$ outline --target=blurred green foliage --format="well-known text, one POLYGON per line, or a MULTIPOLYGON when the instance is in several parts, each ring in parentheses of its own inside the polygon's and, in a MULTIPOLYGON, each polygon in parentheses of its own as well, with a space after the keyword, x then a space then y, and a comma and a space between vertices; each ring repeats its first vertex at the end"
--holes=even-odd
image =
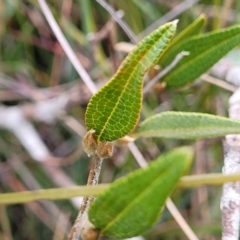
MULTIPOLYGON (((64 88, 81 81, 63 51, 42 14, 37 1, 13 1, 1 0, 0 5, 0 72, 6 75, 19 84, 21 92, 25 89, 24 94, 17 94, 19 89, 15 87, 6 87, 2 82, 2 74, 0 78, 0 100, 2 106, 20 106, 26 103, 34 103, 31 90, 42 88, 47 89, 57 87, 64 88)), ((116 42, 130 41, 123 30, 115 23, 110 30, 102 38, 91 40, 89 33, 100 31, 111 18, 107 12, 97 2, 80 0, 56 1, 50 0, 48 3, 56 19, 72 47, 85 68, 96 83, 100 85, 110 78, 116 70, 125 55, 113 49, 116 42)), ((13 134, 5 129, 0 129, 0 192, 21 191, 20 182, 26 190, 34 188, 28 185, 30 179, 19 170, 22 163, 40 185, 44 188, 56 187, 53 177, 46 169, 58 168, 62 171, 74 182, 79 185, 85 185, 89 169, 89 160, 85 154, 79 154, 72 162, 55 167, 38 163, 31 158, 13 134), (17 156, 19 161, 12 162, 17 156)), ((198 81, 182 89, 161 91, 159 84, 145 96, 140 119, 144 119, 156 113, 168 110, 179 111, 195 111, 227 116, 229 91, 202 81, 198 81)), ((186 219, 200 239, 220 239, 221 231, 221 218, 219 208, 219 201, 221 193, 221 188, 203 187, 194 190, 176 191, 173 196, 174 201, 186 219)), ((41 201, 38 205, 32 208, 31 204, 7 206, 7 215, 0 209, 0 238, 8 232, 3 223, 10 222, 10 234, 14 240, 53 239, 54 234, 58 233, 59 215, 55 215, 47 209, 53 207, 46 201, 41 201), (46 215, 42 216, 44 208, 46 215), (33 210, 37 210, 36 215, 33 210)), ((195 145, 196 155, 191 174, 196 174, 221 171, 223 155, 220 138, 215 139, 194 141, 161 139, 138 139, 136 143, 146 159, 151 161, 161 154, 175 147, 185 145, 195 145)), ((116 9, 122 9, 124 13, 124 19, 136 35, 140 33, 183 1, 178 0, 170 1, 110 0, 109 3, 116 9)), ((48 124, 35 121, 34 125, 42 139, 54 156, 65 158, 75 151, 81 143, 81 137, 68 128, 60 118, 55 123, 48 124)), ((100 182, 111 182, 138 168, 139 168, 133 157, 126 147, 122 146, 116 148, 114 156, 104 162, 100 182)), ((203 0, 178 16, 179 20, 178 31, 184 29, 202 13, 207 13, 208 21, 204 31, 211 31, 222 22, 222 15, 215 15, 213 8, 214 1, 207 1, 203 0)), ((169 212, 165 210, 160 222, 151 230, 146 233, 144 237, 149 240, 170 239, 187 239, 182 231, 174 220, 169 212)), ((84 126, 84 119, 85 111, 90 95, 85 86, 81 84, 83 99, 69 106, 66 114, 76 119, 84 126)), ((75 220, 78 210, 68 201, 53 202, 63 212, 66 219, 71 223, 75 220)), ((231 16, 224 21, 224 26, 230 26, 239 21, 240 7, 240 1, 235 1, 231 7, 231 16)), ((220 7, 224 6, 224 1, 220 1, 220 7)), ((64 240, 70 226, 67 226, 64 240)), ((62 185, 66 184, 62 178, 62 185)))

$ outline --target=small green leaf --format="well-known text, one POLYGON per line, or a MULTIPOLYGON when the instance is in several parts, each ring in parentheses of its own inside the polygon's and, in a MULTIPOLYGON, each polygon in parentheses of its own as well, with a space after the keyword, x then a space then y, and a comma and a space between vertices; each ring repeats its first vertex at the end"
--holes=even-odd
POLYGON ((192 148, 182 148, 176 149, 158 158, 157 160, 150 164, 148 168, 135 171, 127 177, 118 180, 112 184, 109 189, 97 198, 90 208, 89 213, 90 220, 96 228, 100 230, 102 234, 110 237, 121 238, 126 238, 135 236, 141 234, 147 230, 157 221, 167 198, 173 191, 180 178, 188 169, 191 163, 193 155, 192 148))
POLYGON ((142 80, 144 73, 157 63, 159 58, 167 46, 174 34, 175 33, 177 21, 173 21, 162 26, 140 42, 136 47, 126 58, 121 65, 117 72, 109 82, 96 94, 92 97, 88 105, 86 113, 86 124, 88 130, 94 129, 99 142, 100 141, 112 141, 122 137, 129 133, 135 126, 139 117, 142 99, 142 87, 143 83, 142 80))
POLYGON ((206 22, 206 16, 203 14, 202 14, 193 22, 189 25, 182 31, 176 36, 173 39, 168 46, 166 50, 162 55, 159 61, 159 65, 164 65, 161 63, 164 63, 166 58, 169 54, 170 49, 172 49, 172 47, 176 45, 190 37, 199 34, 206 22))
POLYGON ((203 73, 205 72, 214 64, 232 49, 240 43, 240 25, 237 25, 230 28, 225 29, 206 34, 199 36, 195 36, 188 39, 175 46, 169 50, 165 58, 161 60, 161 65, 163 68, 170 64, 178 53, 185 51, 191 52, 189 56, 185 56, 175 68, 161 80, 165 81, 167 83, 167 87, 177 87, 182 86, 193 81, 203 73))
POLYGON ((139 126, 130 136, 137 138, 142 137, 162 137, 166 138, 187 139, 207 138, 212 137, 223 136, 229 134, 240 134, 240 121, 218 116, 208 114, 200 113, 174 112, 164 112, 159 114, 158 114, 151 117, 142 122, 139 126))

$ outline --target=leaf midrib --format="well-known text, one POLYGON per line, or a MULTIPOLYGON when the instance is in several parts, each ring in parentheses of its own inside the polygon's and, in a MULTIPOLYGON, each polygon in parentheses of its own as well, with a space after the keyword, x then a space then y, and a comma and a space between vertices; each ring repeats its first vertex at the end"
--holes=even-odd
MULTIPOLYGON (((135 71, 135 68, 134 70, 130 75, 130 76, 127 80, 126 84, 124 86, 123 91, 121 91, 121 93, 118 98, 114 107, 106 121, 102 129, 99 134, 98 139, 99 141, 101 137, 109 122, 109 121, 111 118, 113 114, 116 110, 117 106, 118 107, 120 100, 121 99, 123 94, 124 94, 127 87, 129 85, 130 79, 135 71)), ((137 67, 139 64, 139 63, 135 66, 137 67)), ((114 77, 113 79, 115 79, 114 77)), ((142 100, 142 97, 141 98, 142 100)))
MULTIPOLYGON (((237 33, 233 36, 230 37, 225 40, 221 41, 217 46, 215 45, 209 50, 209 48, 206 49, 206 50, 192 58, 189 57, 189 60, 183 63, 181 67, 181 65, 174 71, 173 69, 172 73, 171 73, 167 76, 165 77, 168 78, 172 75, 173 76, 177 74, 179 72, 186 68, 186 64, 187 66, 189 62, 193 62, 196 61, 202 57, 205 53, 209 51, 210 52, 216 50, 214 49, 218 48, 218 46, 223 44, 231 40, 236 37, 238 36, 236 35, 240 35, 240 31, 239 33, 237 33)), ((169 81, 168 79, 167 83, 169 81)), ((190 55, 191 57, 191 52, 190 55)))
POLYGON ((157 114, 147 119, 141 123, 139 127, 141 127, 156 119, 159 120, 170 120, 168 119, 163 119, 170 116, 171 117, 186 117, 190 118, 195 117, 193 118, 199 117, 207 119, 215 120, 226 121, 233 123, 239 123, 240 125, 240 120, 236 120, 228 118, 227 118, 223 116, 214 115, 206 113, 188 112, 180 112, 169 111, 158 114, 157 114))
POLYGON ((144 189, 146 190, 139 192, 139 194, 135 196, 134 200, 132 201, 128 204, 125 207, 119 214, 114 217, 114 221, 113 219, 109 224, 106 225, 102 231, 104 234, 104 231, 106 231, 119 219, 123 216, 125 215, 125 214, 128 210, 129 209, 143 198, 146 196, 146 192, 148 192, 150 187, 151 188, 154 187, 158 182, 160 177, 161 179, 170 173, 166 170, 172 169, 170 167, 171 164, 169 164, 169 168, 167 165, 165 170, 162 175, 159 175, 155 180, 151 181, 153 182, 149 185, 150 186, 144 189))
MULTIPOLYGON (((189 132, 193 130, 198 130, 204 132, 201 130, 212 130, 216 131, 219 130, 219 127, 214 128, 208 127, 202 127, 200 128, 170 128, 167 130, 160 130, 154 129, 156 130, 150 130, 142 132, 142 131, 131 134, 131 136, 149 135, 151 133, 155 133, 157 134, 170 132, 171 130, 180 131, 189 132)), ((227 130, 225 131, 232 130, 236 129, 236 127, 227 127, 223 129, 227 130)))
MULTIPOLYGON (((123 90, 119 96, 113 109, 106 121, 102 129, 99 134, 98 139, 99 141, 110 120, 112 116, 119 104, 120 100, 126 89, 129 84, 130 80, 132 76, 135 72, 138 67, 141 63, 142 59, 148 54, 155 45, 158 40, 161 39, 164 33, 165 34, 172 26, 171 24, 168 29, 167 28, 163 34, 162 33, 160 37, 160 38, 159 37, 152 46, 146 52, 141 58, 137 65, 136 65, 134 69, 127 80, 123 90)), ((142 101, 142 95, 141 93, 140 104, 142 101)), ((139 75, 144 75, 144 71, 145 73, 147 70, 145 71, 144 70, 142 74, 139 75)), ((117 75, 113 78, 112 82, 115 78, 116 80, 117 75)), ((161 50, 163 51, 166 46, 161 50)), ((140 111, 140 107, 138 112, 139 113, 140 111)), ((143 82, 143 80, 141 84, 142 86, 143 82)), ((135 124, 137 121, 136 119, 135 124)), ((171 37, 169 40, 170 41, 171 37)))

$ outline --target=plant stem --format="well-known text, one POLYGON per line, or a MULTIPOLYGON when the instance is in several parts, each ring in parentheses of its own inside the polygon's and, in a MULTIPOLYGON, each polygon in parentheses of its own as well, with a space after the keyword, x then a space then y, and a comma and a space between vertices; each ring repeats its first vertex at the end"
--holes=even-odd
MULTIPOLYGON (((81 206, 77 217, 69 235, 68 240, 79 240, 81 235, 82 237, 83 239, 87 239, 86 235, 87 235, 89 231, 94 231, 94 226, 89 222, 88 217, 88 211, 92 202, 94 201, 95 197, 91 196, 83 197, 83 201, 81 206), (83 232, 85 236, 82 236, 83 232)), ((93 158, 89 175, 88 177, 87 186, 93 185, 97 185, 98 183, 100 173, 103 159, 100 158, 96 155, 94 155, 93 158)), ((98 239, 98 236, 95 238, 98 239)))
MULTIPOLYGON (((240 182, 234 182, 230 183, 224 184, 223 189, 221 201, 222 219, 222 240, 230 240, 239 239, 240 206, 240 182)), ((239 149, 240 145, 240 135, 227 135, 224 144, 224 161, 223 174, 227 174, 240 173, 240 164, 239 166, 240 158, 240 153, 239 149)), ((229 100, 230 109, 229 107, 229 114, 230 118, 235 119, 240 119, 240 87, 231 97, 229 100)))
POLYGON ((172 62, 167 66, 152 79, 151 80, 143 89, 143 93, 146 94, 146 92, 148 92, 158 81, 169 73, 182 59, 184 56, 188 56, 189 54, 189 52, 185 51, 181 51, 183 52, 178 53, 172 62))

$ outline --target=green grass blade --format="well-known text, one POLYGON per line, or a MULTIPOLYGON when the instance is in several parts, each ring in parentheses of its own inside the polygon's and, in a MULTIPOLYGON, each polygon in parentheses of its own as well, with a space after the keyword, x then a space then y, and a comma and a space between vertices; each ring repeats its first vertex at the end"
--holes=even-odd
POLYGON ((117 72, 109 82, 96 94, 92 97, 87 108, 86 115, 87 130, 94 129, 99 141, 111 141, 122 137, 129 133, 135 126, 139 117, 142 99, 142 87, 143 83, 142 80, 144 73, 157 63, 161 55, 166 48, 171 39, 175 33, 177 21, 173 21, 162 26, 140 42, 136 47, 126 58, 121 65, 117 72))
POLYGON ((203 73, 205 72, 214 64, 219 60, 233 48, 240 43, 240 25, 236 25, 227 29, 217 31, 199 36, 196 36, 184 41, 172 48, 168 52, 168 54, 161 63, 161 65, 163 68, 170 64, 177 54, 182 51, 186 51, 190 52, 190 55, 183 58, 179 64, 167 75, 162 79, 167 83, 167 87, 179 87, 184 85, 193 81, 203 73))
POLYGON ((169 54, 170 49, 171 49, 175 46, 188 38, 199 34, 203 28, 206 22, 206 16, 202 14, 193 22, 183 30, 176 36, 173 39, 168 46, 166 50, 161 57, 159 61, 160 66, 161 65, 164 65, 165 60, 169 54))
POLYGON ((46 199, 50 200, 54 200, 69 199, 73 197, 82 196, 96 196, 105 191, 109 186, 108 184, 100 184, 96 186, 76 186, 61 188, 42 189, 30 191, 14 192, 10 193, 6 193, 0 194, 0 205, 3 204, 11 204, 24 203, 33 201, 46 199))
POLYGON ((62 16, 61 22, 61 26, 66 34, 68 35, 79 44, 82 46, 87 46, 87 39, 85 35, 71 22, 67 19, 63 17, 62 16))
MULTIPOLYGON (((82 17, 81 22, 82 20, 82 24, 83 30, 86 35, 90 33, 93 33, 97 31, 97 29, 94 17, 93 9, 93 5, 94 1, 78 1, 80 2, 79 6, 81 6, 80 8, 82 17)), ((99 63, 103 62, 105 58, 103 50, 101 44, 97 43, 93 52, 94 53, 94 57, 98 63, 99 63)), ((87 41, 88 45, 89 45, 88 47, 90 48, 89 41, 87 41)))
POLYGON ((170 46, 172 46, 178 44, 184 40, 195 35, 197 35, 201 32, 203 28, 206 23, 206 16, 203 14, 202 14, 193 22, 183 30, 175 37, 174 38, 169 45, 170 46))
POLYGON ((223 136, 229 134, 240 134, 240 121, 218 116, 208 114, 200 113, 174 112, 164 112, 159 114, 158 114, 151 117, 142 122, 137 129, 133 132, 131 136, 136 138, 143 137, 161 137, 165 138, 186 139, 193 139, 214 137, 223 136))
POLYGON ((157 160, 150 164, 148 168, 138 170, 126 177, 118 180, 111 185, 109 189, 97 198, 90 208, 89 213, 90 221, 100 230, 103 235, 116 238, 126 238, 135 236, 141 234, 150 228, 157 220, 168 196, 172 193, 180 178, 189 167, 192 160, 193 154, 192 149, 188 148, 179 148, 158 158, 157 160))
MULTIPOLYGON (((86 196, 98 196, 108 189, 110 186, 110 184, 100 184, 95 186, 83 186, 69 187, 48 189, 44 189, 29 191, 18 192, 6 193, 0 193, 0 205, 3 204, 7 205, 14 204, 25 203, 40 200, 59 200, 68 199, 73 197, 86 196)), ((203 186, 208 185, 220 185, 229 182, 233 182, 240 181, 240 174, 223 175, 222 173, 214 173, 212 174, 201 174, 197 175, 185 176, 181 177, 177 185, 178 188, 194 188, 203 186)))

